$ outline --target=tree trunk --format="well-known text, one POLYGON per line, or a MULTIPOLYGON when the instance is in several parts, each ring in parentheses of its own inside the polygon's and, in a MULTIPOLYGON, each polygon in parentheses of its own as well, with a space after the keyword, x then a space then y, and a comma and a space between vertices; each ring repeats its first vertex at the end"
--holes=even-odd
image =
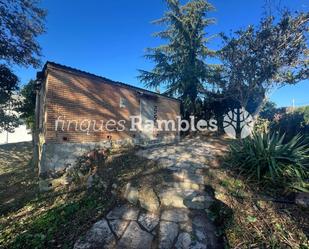
POLYGON ((252 113, 253 121, 255 122, 259 117, 261 111, 267 102, 268 100, 267 96, 266 98, 265 96, 260 104, 259 104, 254 113, 252 113))

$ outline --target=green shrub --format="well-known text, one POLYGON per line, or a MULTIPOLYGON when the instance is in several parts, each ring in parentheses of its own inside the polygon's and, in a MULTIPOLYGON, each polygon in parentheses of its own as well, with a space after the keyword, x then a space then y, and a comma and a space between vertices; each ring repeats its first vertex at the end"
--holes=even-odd
POLYGON ((283 143, 284 137, 277 134, 255 133, 252 137, 238 141, 230 145, 230 153, 227 159, 227 161, 231 166, 236 168, 241 173, 252 179, 255 179, 259 181, 264 180, 271 180, 272 182, 283 183, 281 184, 289 183, 302 182, 308 175, 308 164, 309 144, 299 135, 295 136, 288 143, 283 143))
POLYGON ((277 107, 276 109, 276 105, 275 103, 271 101, 267 101, 263 107, 260 113, 260 118, 265 119, 271 121, 273 120, 274 116, 278 111, 277 107))
POLYGON ((275 119, 271 122, 270 127, 270 131, 273 132, 278 132, 281 134, 286 134, 285 139, 283 140, 288 141, 292 139, 292 137, 293 137, 300 133, 301 134, 305 135, 309 134, 309 124, 306 123, 303 112, 296 111, 294 112, 287 112, 275 115, 275 119))
MULTIPOLYGON (((291 138, 299 134, 305 135, 305 136, 309 135, 309 106, 300 107, 296 108, 274 108, 270 105, 271 106, 267 105, 265 110, 263 109, 260 114, 260 119, 266 119, 270 122, 268 127, 270 132, 274 132, 282 134, 286 134, 284 142, 291 140, 291 138)), ((257 122, 258 125, 261 122, 257 122)))
POLYGON ((269 131, 270 121, 268 119, 264 119, 260 117, 255 121, 254 126, 254 131, 257 132, 267 132, 269 131))
POLYGON ((305 124, 309 124, 309 106, 305 106, 301 107, 298 107, 296 110, 296 112, 303 113, 304 115, 304 122, 305 124))

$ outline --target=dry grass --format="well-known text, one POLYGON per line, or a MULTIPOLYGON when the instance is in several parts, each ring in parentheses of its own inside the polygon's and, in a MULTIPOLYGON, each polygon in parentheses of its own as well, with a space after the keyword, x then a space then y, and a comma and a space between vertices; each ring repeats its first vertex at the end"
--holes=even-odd
MULTIPOLYGON (((1 201, 0 216, 0 248, 71 248, 75 240, 88 229, 97 220, 104 216, 117 200, 114 196, 110 194, 111 185, 115 183, 120 187, 129 181, 137 182, 154 186, 159 182, 166 181, 166 175, 153 161, 137 157, 132 150, 112 155, 103 166, 98 169, 98 173, 108 184, 108 189, 96 189, 92 191, 81 190, 77 192, 69 192, 63 191, 39 194, 37 184, 37 174, 30 164, 31 154, 30 144, 25 143, 6 146, 0 146, 0 195, 1 201)), ((222 168, 220 160, 226 151, 226 141, 213 138, 203 138, 212 142, 218 159, 207 163, 212 166, 205 175, 208 188, 214 190, 220 209, 214 209, 209 214, 217 224, 225 238, 228 247, 235 248, 308 248, 309 220, 308 210, 303 210, 291 204, 284 204, 259 200, 265 197, 266 193, 259 191, 258 187, 222 168)))
MULTIPOLYGON (((309 212, 293 204, 270 201, 271 198, 256 185, 230 172, 226 169, 218 168, 211 168, 205 177, 211 188, 215 190, 215 196, 221 205, 221 210, 215 209, 210 214, 217 223, 225 237, 227 246, 233 248, 309 248, 308 240, 309 230, 309 212)), ((281 193, 272 193, 277 196, 281 193)), ((277 191, 273 188, 273 192, 277 191)))
POLYGON ((0 248, 72 248, 75 241, 92 226, 95 221, 105 216, 108 211, 119 201, 116 196, 111 194, 111 185, 117 182, 119 186, 128 180, 139 176, 143 172, 155 165, 154 163, 140 158, 134 155, 133 151, 127 151, 122 154, 112 155, 98 170, 104 181, 107 182, 108 188, 95 187, 91 190, 81 189, 74 191, 68 191, 68 189, 60 189, 53 192, 43 193, 39 193, 38 188, 38 179, 37 174, 30 163, 31 157, 31 148, 30 144, 14 144, 0 147, 0 176, 1 180, 0 191, 1 195, 0 226, 0 248))

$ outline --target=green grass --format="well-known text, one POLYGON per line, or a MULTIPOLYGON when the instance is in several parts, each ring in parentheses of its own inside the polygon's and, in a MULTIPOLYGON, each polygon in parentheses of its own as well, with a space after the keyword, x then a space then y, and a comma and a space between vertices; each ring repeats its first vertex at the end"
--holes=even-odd
MULTIPOLYGON (((38 193, 36 173, 29 162, 31 158, 31 150, 23 145, 16 145, 8 147, 0 147, 0 161, 2 155, 8 157, 13 153, 12 159, 7 160, 3 156, 0 166, 0 178, 6 183, 0 182, 1 207, 0 212, 0 248, 72 248, 75 241, 87 231, 96 221, 100 219, 119 201, 105 189, 96 188, 91 191, 83 189, 74 192, 60 189, 58 192, 38 193)), ((309 229, 307 219, 307 212, 295 206, 262 201, 255 198, 265 196, 265 190, 261 191, 260 187, 240 176, 236 173, 220 167, 213 166, 205 174, 206 183, 215 191, 215 196, 218 201, 210 210, 208 215, 217 225, 220 234, 224 235, 226 239, 226 244, 233 248, 249 248, 253 246, 257 248, 308 248, 307 238, 309 229)), ((164 171, 158 169, 153 161, 139 158, 129 151, 122 154, 111 156, 103 167, 99 169, 98 173, 109 186, 115 182, 119 187, 124 186, 127 181, 136 182, 143 186, 150 184, 158 186, 158 182, 165 181, 164 171), (147 170, 150 174, 144 175, 147 170)), ((278 189, 267 187, 269 191, 274 192, 278 189)))
POLYGON ((31 164, 31 158, 32 152, 31 143, 26 142, 23 143, 0 145, 0 211, 0 215, 10 211, 18 209, 22 207, 30 200, 34 199, 36 196, 38 188, 37 183, 37 172, 31 164))
POLYGON ((103 216, 108 208, 113 205, 114 199, 111 195, 107 195, 104 189, 96 189, 92 191, 88 191, 84 189, 73 192, 69 192, 63 189, 56 192, 40 193, 38 187, 38 183, 37 170, 34 169, 31 163, 31 156, 32 152, 31 143, 6 144, 0 146, 0 197, 1 202, 0 209, 0 248, 71 248, 78 237, 94 223, 98 219, 103 216))
POLYGON ((0 146, 0 177, 2 181, 0 184, 0 195, 1 199, 0 216, 0 248, 43 248, 72 248, 76 240, 81 236, 98 220, 104 217, 109 210, 118 202, 122 200, 111 194, 111 184, 116 183, 120 187, 130 180, 141 177, 144 171, 156 166, 153 162, 138 157, 134 155, 134 151, 126 151, 121 154, 111 155, 103 166, 98 169, 98 173, 102 180, 107 183, 107 188, 99 184, 90 190, 84 189, 77 189, 73 191, 69 191, 65 188, 46 193, 40 193, 38 187, 38 180, 37 173, 31 165, 31 145, 23 143, 13 145, 0 146), (10 155, 12 155, 11 160, 6 160, 10 155))
POLYGON ((98 194, 93 193, 88 196, 85 191, 82 198, 66 203, 59 203, 47 211, 34 216, 32 215, 25 219, 14 224, 13 229, 8 229, 1 233, 0 240, 7 248, 51 248, 61 246, 61 248, 71 248, 78 237, 82 233, 88 228, 98 219, 104 215, 108 207, 113 204, 113 199, 99 198, 98 194))

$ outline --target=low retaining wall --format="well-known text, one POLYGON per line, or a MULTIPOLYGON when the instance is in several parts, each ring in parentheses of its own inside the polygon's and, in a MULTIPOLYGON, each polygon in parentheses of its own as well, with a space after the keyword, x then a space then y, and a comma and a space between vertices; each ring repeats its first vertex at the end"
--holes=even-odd
POLYGON ((158 144, 164 144, 178 141, 180 137, 169 136, 161 139, 151 140, 129 139, 126 140, 112 141, 107 140, 107 141, 88 143, 55 143, 43 144, 42 147, 39 165, 39 176, 49 175, 52 173, 62 171, 68 167, 76 164, 77 158, 90 151, 96 148, 109 148, 128 147, 141 146, 146 147, 158 144))

